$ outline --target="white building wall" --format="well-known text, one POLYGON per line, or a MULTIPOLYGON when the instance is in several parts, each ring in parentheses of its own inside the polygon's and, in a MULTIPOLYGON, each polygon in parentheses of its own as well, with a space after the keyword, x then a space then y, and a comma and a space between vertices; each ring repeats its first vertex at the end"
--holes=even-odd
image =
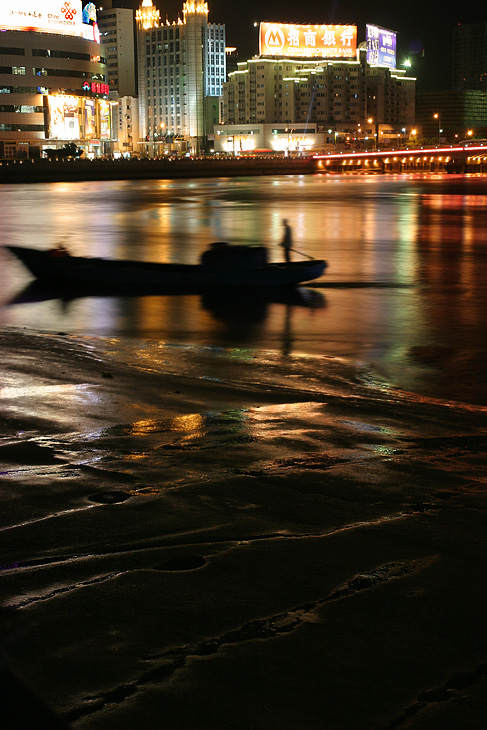
POLYGON ((139 152, 139 134, 138 111, 138 99, 134 97, 124 96, 119 99, 118 104, 118 141, 116 148, 121 154, 131 154, 139 152))
POLYGON ((102 49, 107 60, 107 64, 110 86, 113 91, 118 91, 120 96, 136 96, 135 55, 134 30, 134 11, 129 9, 107 7, 105 2, 103 10, 99 11, 98 18, 102 49))
POLYGON ((188 115, 187 120, 187 134, 193 142, 196 154, 200 152, 199 145, 204 133, 204 107, 203 103, 204 87, 204 66, 203 61, 204 27, 207 23, 207 12, 188 12, 184 13, 185 25, 184 42, 186 74, 186 94, 188 115))

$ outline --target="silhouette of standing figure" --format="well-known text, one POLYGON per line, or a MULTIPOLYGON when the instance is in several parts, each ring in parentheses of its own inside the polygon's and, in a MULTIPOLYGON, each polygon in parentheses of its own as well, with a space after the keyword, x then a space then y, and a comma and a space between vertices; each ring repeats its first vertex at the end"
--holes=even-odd
POLYGON ((284 249, 286 263, 290 263, 290 251, 292 247, 292 234, 291 229, 286 218, 283 221, 284 230, 284 234, 283 239, 281 245, 284 249))

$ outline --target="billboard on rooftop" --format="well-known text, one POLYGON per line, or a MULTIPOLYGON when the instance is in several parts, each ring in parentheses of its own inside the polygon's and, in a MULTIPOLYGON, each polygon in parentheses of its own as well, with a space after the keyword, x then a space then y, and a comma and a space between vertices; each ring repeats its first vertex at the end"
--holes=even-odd
POLYGON ((367 64, 378 66, 386 66, 390 68, 396 68, 396 33, 392 31, 373 25, 366 25, 366 32, 367 56, 367 64))
POLYGON ((260 26, 260 56, 281 56, 297 58, 356 58, 357 29, 356 25, 303 25, 262 22, 260 26))
POLYGON ((96 19, 96 8, 94 3, 84 1, 84 8, 81 0, 0 0, 0 30, 30 31, 74 36, 91 40, 100 41, 96 19))

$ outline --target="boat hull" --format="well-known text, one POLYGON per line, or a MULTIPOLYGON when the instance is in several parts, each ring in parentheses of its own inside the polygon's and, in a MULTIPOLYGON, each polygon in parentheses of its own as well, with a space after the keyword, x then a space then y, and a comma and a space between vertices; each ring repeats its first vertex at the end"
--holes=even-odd
POLYGON ((35 278, 46 281, 68 283, 79 285, 92 285, 123 288, 146 287, 152 290, 158 289, 185 287, 203 288, 210 287, 260 287, 297 285, 320 277, 326 269, 326 262, 319 260, 264 265, 260 268, 215 270, 201 265, 187 265, 141 262, 70 256, 54 255, 54 252, 7 245, 7 249, 19 259, 35 278))

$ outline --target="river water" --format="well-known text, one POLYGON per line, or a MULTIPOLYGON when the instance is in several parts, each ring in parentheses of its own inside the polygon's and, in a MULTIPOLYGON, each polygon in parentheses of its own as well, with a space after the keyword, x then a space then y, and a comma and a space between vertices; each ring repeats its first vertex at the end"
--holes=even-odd
POLYGON ((329 261, 324 278, 288 297, 225 292, 215 296, 64 297, 32 289, 21 265, 0 249, 0 425, 0 650, 20 681, 3 670, 0 697, 5 727, 32 727, 40 717, 28 687, 74 730, 274 730, 390 730, 394 728, 483 727, 487 710, 485 606, 487 600, 486 465, 487 178, 483 177, 306 177, 0 186, 3 243, 45 248, 61 240, 76 254, 191 263, 213 240, 266 243, 277 261, 284 216, 292 224, 296 250, 329 261))
POLYGON ((324 278, 302 291, 298 302, 225 293, 213 296, 89 297, 70 300, 50 299, 29 302, 29 276, 6 252, 1 251, 1 324, 84 335, 132 337, 198 345, 338 356, 368 364, 392 386, 441 398, 487 404, 485 325, 487 315, 487 177, 431 175, 386 177, 298 176, 204 180, 139 181, 3 186, 0 190, 3 243, 43 248, 62 240, 74 254, 162 261, 193 263, 212 240, 269 245, 272 261, 281 257, 282 218, 286 217, 292 225, 295 249, 305 255, 326 259, 329 267, 324 278))

